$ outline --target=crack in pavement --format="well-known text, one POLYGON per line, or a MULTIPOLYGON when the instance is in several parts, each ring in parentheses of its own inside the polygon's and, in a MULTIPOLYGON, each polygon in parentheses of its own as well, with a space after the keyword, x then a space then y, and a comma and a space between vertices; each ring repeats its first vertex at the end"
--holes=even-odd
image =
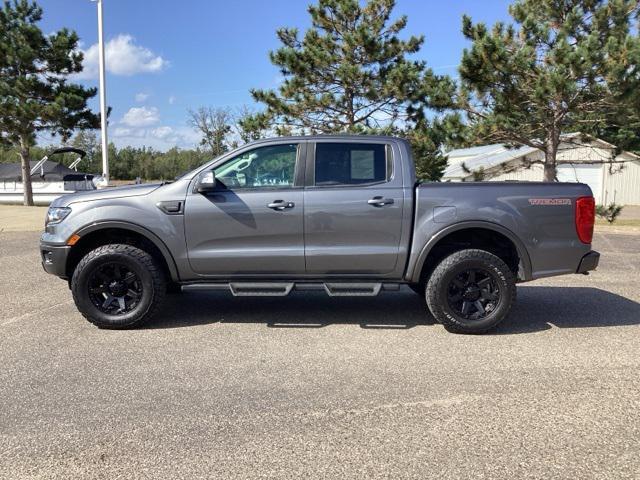
POLYGON ((16 317, 13 317, 4 321, 0 323, 0 327, 8 325, 16 322, 22 319, 26 318, 35 314, 42 313, 56 308, 60 306, 67 305, 74 302, 71 300, 66 301, 52 305, 42 309, 36 310, 31 311, 16 317))

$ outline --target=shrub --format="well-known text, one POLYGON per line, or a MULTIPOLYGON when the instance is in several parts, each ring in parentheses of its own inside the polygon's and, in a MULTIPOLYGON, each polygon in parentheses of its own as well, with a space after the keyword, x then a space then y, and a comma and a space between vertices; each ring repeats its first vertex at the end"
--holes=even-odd
POLYGON ((611 203, 609 206, 599 205, 596 206, 596 215, 601 218, 605 219, 609 223, 613 223, 621 212, 624 206, 620 205, 616 205, 615 203, 611 203))

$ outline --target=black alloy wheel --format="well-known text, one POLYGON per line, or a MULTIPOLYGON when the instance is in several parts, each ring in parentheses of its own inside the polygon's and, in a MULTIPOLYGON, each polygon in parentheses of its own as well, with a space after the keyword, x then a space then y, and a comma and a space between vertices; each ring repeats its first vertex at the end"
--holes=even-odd
POLYGON ((151 254, 136 246, 125 244, 107 244, 90 251, 80 261, 74 270, 71 282, 71 288, 74 300, 79 310, 88 321, 101 328, 121 329, 139 326, 151 318, 159 309, 167 289, 167 279, 161 265, 151 254))
POLYGON ((515 275, 502 259, 490 252, 478 249, 464 249, 451 254, 440 261, 427 280, 426 293, 427 306, 434 317, 449 331, 454 333, 477 334, 489 331, 501 322, 508 314, 516 296, 515 275))
POLYGON ((122 263, 111 262, 113 263, 105 263, 101 265, 93 271, 88 283, 89 293, 89 297, 94 306, 103 313, 111 315, 122 315, 134 310, 139 303, 143 293, 143 286, 138 275, 122 263))
POLYGON ((448 286, 447 300, 450 307, 457 315, 466 320, 479 320, 485 318, 498 308, 501 296, 500 285, 497 278, 494 273, 488 270, 475 268, 471 268, 460 272, 451 280, 448 286))

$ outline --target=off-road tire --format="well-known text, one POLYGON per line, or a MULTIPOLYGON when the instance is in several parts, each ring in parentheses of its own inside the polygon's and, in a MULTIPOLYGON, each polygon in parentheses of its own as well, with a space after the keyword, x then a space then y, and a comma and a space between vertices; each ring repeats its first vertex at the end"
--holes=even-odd
POLYGON ((71 282, 71 288, 74 301, 79 311, 87 320, 100 328, 109 329, 122 329, 138 327, 150 319, 159 309, 167 291, 166 279, 163 270, 156 260, 147 252, 131 245, 123 244, 108 244, 97 248, 87 253, 80 261, 74 271, 71 282), (100 310, 92 303, 89 293, 89 279, 95 270, 111 262, 116 262, 125 266, 133 271, 139 278, 142 288, 141 298, 133 310, 124 314, 114 315, 107 314, 100 310))
POLYGON ((426 302, 430 311, 437 321, 443 324, 446 330, 453 333, 474 334, 479 334, 487 332, 504 320, 516 298, 515 276, 503 260, 487 251, 475 249, 464 249, 456 252, 443 259, 436 267, 428 280, 426 290, 426 302), (451 281, 460 273, 465 271, 465 269, 484 270, 491 274, 500 290, 499 299, 495 309, 483 318, 471 320, 463 317, 450 305, 448 296, 451 281))

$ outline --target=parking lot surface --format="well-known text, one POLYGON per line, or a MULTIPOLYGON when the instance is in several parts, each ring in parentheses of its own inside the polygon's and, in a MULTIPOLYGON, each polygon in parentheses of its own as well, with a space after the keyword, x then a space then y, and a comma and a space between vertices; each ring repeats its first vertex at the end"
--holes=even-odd
POLYGON ((162 313, 143 330, 101 331, 85 321, 75 309, 66 283, 45 274, 38 263, 38 232, 2 232, 0 244, 0 479, 90 478, 103 479, 132 478, 495 478, 640 479, 640 235, 597 233, 593 246, 603 254, 600 268, 590 276, 572 275, 519 285, 517 304, 508 320, 490 335, 454 336, 432 322, 421 299, 407 289, 373 298, 329 298, 319 293, 298 293, 286 298, 235 298, 228 294, 195 292, 169 296, 162 313))

